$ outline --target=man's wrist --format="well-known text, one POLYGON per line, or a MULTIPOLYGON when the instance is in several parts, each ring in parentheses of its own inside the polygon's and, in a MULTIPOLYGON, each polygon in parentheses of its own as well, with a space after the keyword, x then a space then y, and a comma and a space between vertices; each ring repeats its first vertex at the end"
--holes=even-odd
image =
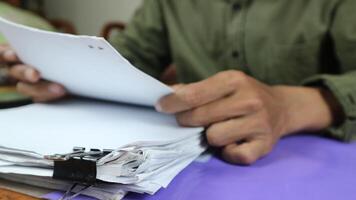
POLYGON ((287 121, 285 129, 285 133, 282 134, 282 136, 304 131, 307 132, 317 132, 325 129, 329 127, 338 122, 341 110, 339 105, 337 101, 329 91, 323 88, 304 87, 282 86, 274 86, 273 90, 280 95, 284 104, 285 104, 287 121))

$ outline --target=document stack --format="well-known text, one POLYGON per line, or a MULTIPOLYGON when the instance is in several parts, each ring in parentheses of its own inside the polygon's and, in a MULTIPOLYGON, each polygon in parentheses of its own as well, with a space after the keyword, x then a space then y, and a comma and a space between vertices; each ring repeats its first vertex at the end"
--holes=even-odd
POLYGON ((0 18, 0 29, 23 62, 37 68, 44 79, 62 84, 72 94, 71 98, 53 103, 45 104, 34 104, 0 111, 1 130, 0 135, 0 177, 10 180, 66 192, 63 199, 71 199, 77 195, 82 194, 102 199, 120 199, 128 192, 132 192, 153 194, 170 183, 175 176, 201 154, 206 148, 202 141, 202 128, 180 127, 173 116, 159 113, 154 110, 154 106, 160 98, 172 92, 170 88, 134 67, 125 59, 107 42, 101 38, 85 36, 77 36, 43 31, 19 25, 0 18))

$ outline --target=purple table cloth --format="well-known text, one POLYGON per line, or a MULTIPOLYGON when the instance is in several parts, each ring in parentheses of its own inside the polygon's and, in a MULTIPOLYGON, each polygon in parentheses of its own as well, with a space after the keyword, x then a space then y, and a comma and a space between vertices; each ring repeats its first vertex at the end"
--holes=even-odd
MULTIPOLYGON (((213 200, 217 199, 232 200, 240 199, 247 200, 313 200, 317 199, 328 200, 342 199, 343 200, 356 200, 356 143, 348 144, 328 139, 310 136, 295 136, 282 139, 270 155, 262 159, 253 165, 248 167, 231 165, 215 157, 206 163, 194 162, 176 177, 167 189, 162 189, 155 196, 146 195, 130 194, 124 199, 129 200, 186 200, 194 199, 213 200)), ((47 198, 56 199, 59 193, 53 193, 46 196, 47 198)), ((84 200, 84 196, 77 200, 84 200)))

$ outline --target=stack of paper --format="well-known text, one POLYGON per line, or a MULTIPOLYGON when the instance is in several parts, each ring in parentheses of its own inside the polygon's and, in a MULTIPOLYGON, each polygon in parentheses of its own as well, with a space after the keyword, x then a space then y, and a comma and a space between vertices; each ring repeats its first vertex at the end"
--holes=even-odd
MULTIPOLYGON (((89 148, 110 149, 117 149, 97 162, 97 178, 101 181, 125 184, 111 187, 106 191, 104 186, 102 191, 109 192, 114 188, 118 191, 127 191, 144 192, 152 194, 162 187, 166 187, 177 174, 200 154, 204 151, 201 141, 200 128, 182 128, 176 125, 175 119, 170 116, 164 116, 149 108, 140 108, 121 105, 80 100, 71 100, 54 104, 39 104, 0 111, 0 119, 7 122, 2 125, 0 155, 0 159, 7 162, 0 163, 0 172, 38 176, 44 178, 50 178, 53 174, 53 161, 43 159, 47 155, 70 152, 72 148, 77 146, 89 148)), ((53 189, 68 189, 68 187, 52 182, 58 186, 53 189)), ((48 186, 38 183, 34 183, 40 186, 48 186)))
POLYGON ((71 153, 74 147, 82 147, 88 149, 111 149, 110 153, 98 160, 96 164, 96 178, 102 182, 80 192, 101 199, 119 199, 128 191, 153 194, 162 187, 166 187, 176 175, 204 151, 205 147, 202 143, 202 128, 184 128, 179 126, 174 117, 156 112, 153 107, 159 98, 170 93, 171 89, 135 68, 103 39, 94 37, 80 36, 52 33, 29 28, 0 19, 0 29, 17 52, 22 61, 37 68, 45 79, 63 84, 72 94, 111 101, 115 103, 79 98, 73 98, 50 104, 36 104, 0 111, 1 130, 0 135, 0 176, 12 180, 54 189, 67 190, 73 183, 69 181, 53 180, 54 155, 71 153))

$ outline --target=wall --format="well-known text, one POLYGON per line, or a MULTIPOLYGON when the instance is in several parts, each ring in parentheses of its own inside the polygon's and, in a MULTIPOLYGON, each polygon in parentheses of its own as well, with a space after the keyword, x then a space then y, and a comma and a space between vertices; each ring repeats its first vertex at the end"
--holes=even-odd
POLYGON ((129 20, 137 7, 141 4, 142 0, 59 0, 45 0, 45 12, 49 18, 64 19, 71 21, 76 27, 79 34, 94 35, 99 35, 101 29, 106 22, 111 21, 119 20, 125 22, 129 20))

